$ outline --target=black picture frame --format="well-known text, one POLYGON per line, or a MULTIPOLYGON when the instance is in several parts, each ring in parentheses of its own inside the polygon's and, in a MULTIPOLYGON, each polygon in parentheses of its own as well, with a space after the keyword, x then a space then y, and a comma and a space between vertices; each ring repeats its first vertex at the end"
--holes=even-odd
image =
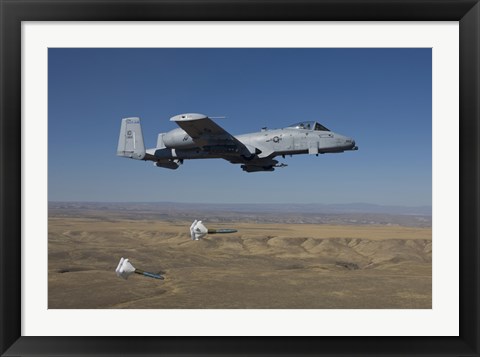
POLYGON ((1 147, 0 156, 0 245, 0 288, 1 292, 0 349, 1 356, 138 355, 180 356, 215 355, 275 355, 410 356, 479 356, 480 333, 479 304, 479 232, 478 228, 479 184, 479 129, 480 9, 479 0, 264 0, 257 1, 243 0, 224 1, 214 0, 125 0, 121 1, 105 0, 94 1, 90 0, 0 0, 1 30, 1 51, 0 95, 1 99, 0 128, 1 147), (133 21, 183 20, 188 21, 259 21, 459 21, 460 33, 460 236, 460 336, 454 337, 54 337, 21 337, 21 212, 22 208, 21 115, 21 21, 133 21))

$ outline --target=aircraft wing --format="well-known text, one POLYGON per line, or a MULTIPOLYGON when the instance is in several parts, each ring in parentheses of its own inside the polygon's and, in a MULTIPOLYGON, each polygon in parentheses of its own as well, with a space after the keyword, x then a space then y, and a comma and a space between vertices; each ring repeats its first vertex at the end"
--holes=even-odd
POLYGON ((241 142, 213 121, 213 120, 202 114, 182 114, 173 117, 169 120, 173 121, 188 134, 199 147, 204 148, 215 147, 216 150, 222 151, 222 146, 224 146, 225 152, 227 154, 237 153, 245 155, 250 155, 251 153, 249 149, 241 142))

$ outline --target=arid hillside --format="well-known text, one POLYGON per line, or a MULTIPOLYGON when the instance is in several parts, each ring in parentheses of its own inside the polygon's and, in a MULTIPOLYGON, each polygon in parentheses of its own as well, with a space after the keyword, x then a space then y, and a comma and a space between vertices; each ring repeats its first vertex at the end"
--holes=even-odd
POLYGON ((431 270, 432 234, 430 227, 406 227, 395 225, 345 225, 230 222, 204 223, 210 228, 235 228, 239 232, 225 235, 209 235, 200 241, 191 241, 189 231, 190 221, 170 221, 112 218, 106 210, 104 217, 97 212, 95 218, 54 214, 49 216, 49 309, 153 308, 158 309, 183 308, 301 308, 324 309, 431 308, 432 298, 431 270), (121 257, 128 258, 136 268, 165 275, 165 280, 157 280, 135 274, 127 280, 118 278, 114 271, 121 257))

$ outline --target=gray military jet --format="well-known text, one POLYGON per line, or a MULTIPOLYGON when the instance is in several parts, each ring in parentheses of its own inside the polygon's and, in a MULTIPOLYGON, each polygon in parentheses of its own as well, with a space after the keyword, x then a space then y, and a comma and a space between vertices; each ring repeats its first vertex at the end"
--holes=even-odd
POLYGON ((126 118, 122 120, 117 152, 118 156, 141 160, 151 160, 157 167, 176 169, 187 159, 202 159, 219 158, 224 159, 234 164, 241 164, 241 168, 247 172, 273 171, 277 167, 288 166, 273 159, 278 156, 305 154, 317 155, 327 153, 338 153, 351 150, 359 150, 353 139, 333 132, 316 121, 307 121, 294 124, 282 129, 269 130, 265 128, 258 132, 234 136, 227 132, 206 115, 194 113, 176 115, 170 119, 180 127, 167 132, 158 134, 157 147, 145 150, 141 126, 139 118, 126 118))

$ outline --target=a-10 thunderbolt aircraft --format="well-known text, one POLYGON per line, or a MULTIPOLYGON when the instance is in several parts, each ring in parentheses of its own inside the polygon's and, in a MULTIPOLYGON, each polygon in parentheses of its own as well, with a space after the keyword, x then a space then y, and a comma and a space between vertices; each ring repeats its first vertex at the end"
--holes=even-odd
POLYGON ((268 130, 265 128, 258 132, 233 136, 222 128, 206 115, 195 113, 175 115, 170 120, 176 123, 179 127, 168 132, 159 134, 155 148, 145 149, 141 126, 139 118, 126 118, 122 120, 117 152, 118 156, 141 160, 151 160, 157 167, 176 169, 187 159, 202 159, 219 158, 224 159, 234 164, 241 164, 241 168, 247 172, 274 171, 274 168, 288 166, 278 162, 274 157, 287 155, 337 153, 358 149, 353 139, 333 132, 316 121, 308 121, 297 123, 281 129, 268 130))

